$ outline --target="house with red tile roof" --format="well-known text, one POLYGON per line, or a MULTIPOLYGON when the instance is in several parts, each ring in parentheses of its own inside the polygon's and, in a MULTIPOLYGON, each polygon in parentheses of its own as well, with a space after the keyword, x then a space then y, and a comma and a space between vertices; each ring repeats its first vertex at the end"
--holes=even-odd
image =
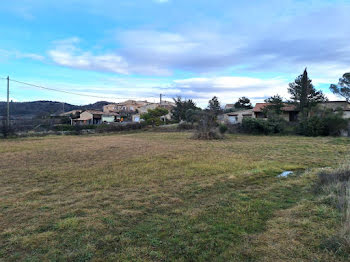
MULTIPOLYGON (((285 103, 283 108, 282 106, 282 116, 286 121, 290 122, 294 122, 298 120, 298 117, 299 111, 295 105, 286 103, 285 103)), ((253 108, 254 118, 266 119, 267 117, 265 111, 264 113, 264 109, 268 106, 272 104, 268 103, 256 103, 255 107, 253 108)))

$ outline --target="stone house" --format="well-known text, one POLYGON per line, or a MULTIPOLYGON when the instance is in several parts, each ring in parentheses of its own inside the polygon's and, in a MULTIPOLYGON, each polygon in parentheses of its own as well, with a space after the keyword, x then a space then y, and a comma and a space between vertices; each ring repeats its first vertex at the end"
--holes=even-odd
POLYGON ((87 110, 81 113, 79 118, 72 118, 71 120, 71 124, 74 125, 96 125, 104 123, 111 123, 116 122, 119 115, 120 114, 114 113, 105 113, 101 111, 93 110, 87 110))
MULTIPOLYGON (((285 120, 289 122, 293 122, 298 121, 298 117, 299 111, 295 105, 291 104, 284 104, 284 106, 282 109, 282 116, 285 120)), ((267 117, 264 111, 265 107, 270 105, 272 104, 266 103, 256 103, 255 107, 253 108, 254 118, 264 119, 268 118, 267 117)))
POLYGON ((218 118, 219 118, 219 122, 223 123, 234 124, 242 123, 243 119, 246 118, 254 118, 254 116, 253 109, 248 109, 244 110, 240 110, 233 112, 228 113, 220 115, 218 118))
POLYGON ((129 100, 119 103, 105 105, 103 108, 103 112, 107 113, 111 113, 130 112, 135 112, 137 113, 140 108, 148 104, 150 104, 146 101, 142 101, 129 100))

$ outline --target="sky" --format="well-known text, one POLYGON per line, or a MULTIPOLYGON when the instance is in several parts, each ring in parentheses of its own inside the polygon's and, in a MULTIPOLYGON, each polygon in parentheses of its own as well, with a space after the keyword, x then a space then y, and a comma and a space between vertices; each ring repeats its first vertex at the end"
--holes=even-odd
MULTIPOLYGON (((11 82, 10 100, 17 101, 48 100, 63 101, 79 105, 102 100, 117 102, 129 99, 145 99, 157 102, 161 93, 167 101, 177 96, 193 100, 200 106, 205 107, 210 97, 217 96, 222 104, 233 103, 241 96, 247 96, 255 103, 277 94, 289 100, 287 87, 306 67, 316 88, 324 91, 330 100, 342 100, 329 92, 329 85, 336 82, 346 72, 350 72, 350 1, 340 0, 214 0, 62 0, 58 1, 38 0, 10 0, 0 4, 0 78, 8 77, 12 79, 46 87, 88 95, 95 97, 73 95, 45 90, 11 82)), ((6 100, 6 80, 0 79, 0 100, 6 100)))

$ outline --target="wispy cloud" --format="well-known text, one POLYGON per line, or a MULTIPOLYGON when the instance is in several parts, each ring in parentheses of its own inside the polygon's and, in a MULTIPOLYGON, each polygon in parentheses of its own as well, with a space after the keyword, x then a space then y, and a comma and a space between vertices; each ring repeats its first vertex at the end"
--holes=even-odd
POLYGON ((0 60, 1 58, 4 59, 29 59, 39 61, 44 61, 45 59, 45 57, 41 55, 33 53, 27 53, 16 50, 8 50, 0 49, 0 60))

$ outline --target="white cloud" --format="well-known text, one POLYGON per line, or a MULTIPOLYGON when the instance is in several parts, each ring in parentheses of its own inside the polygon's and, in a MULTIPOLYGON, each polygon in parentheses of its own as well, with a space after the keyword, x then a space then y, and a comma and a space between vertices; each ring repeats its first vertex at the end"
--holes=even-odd
POLYGON ((44 61, 45 59, 45 57, 41 55, 33 53, 27 53, 15 50, 16 51, 10 50, 8 50, 0 49, 0 57, 4 59, 12 59, 10 58, 19 59, 29 59, 39 61, 44 61))
POLYGON ((194 78, 174 80, 173 84, 171 85, 169 89, 164 90, 168 95, 173 96, 179 95, 183 97, 192 98, 202 106, 206 106, 209 99, 210 99, 214 96, 218 96, 220 100, 223 104, 228 103, 236 102, 239 97, 246 96, 251 98, 252 102, 261 102, 266 98, 276 94, 278 94, 287 99, 289 96, 287 92, 288 83, 287 79, 278 78, 270 79, 264 79, 249 77, 239 77, 223 76, 225 77, 194 78))
POLYGON ((68 67, 93 71, 110 72, 126 75, 134 73, 138 73, 146 75, 169 75, 170 71, 157 66, 150 64, 145 65, 141 63, 131 63, 121 55, 114 52, 106 52, 99 54, 95 54, 89 51, 85 51, 79 48, 78 46, 81 42, 80 38, 74 37, 66 39, 60 40, 53 42, 54 48, 48 51, 49 56, 56 64, 68 67))
POLYGON ((53 42, 55 46, 52 50, 48 50, 48 54, 54 62, 60 65, 75 68, 89 70, 104 71, 117 73, 122 74, 129 74, 128 65, 126 61, 120 56, 116 54, 112 53, 107 53, 99 55, 93 54, 90 52, 85 52, 76 46, 80 43, 80 39, 76 37, 71 38, 53 42))

